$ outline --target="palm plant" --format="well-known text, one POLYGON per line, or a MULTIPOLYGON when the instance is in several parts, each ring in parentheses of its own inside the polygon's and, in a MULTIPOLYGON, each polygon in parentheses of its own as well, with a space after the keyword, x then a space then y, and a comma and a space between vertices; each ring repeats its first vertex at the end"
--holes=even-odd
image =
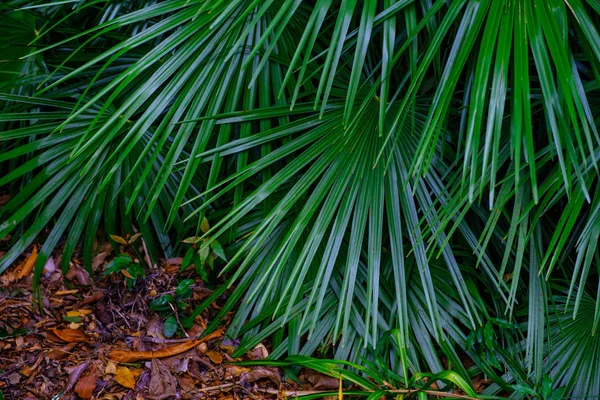
POLYGON ((205 216, 213 224, 203 238, 227 244, 226 283, 214 295, 234 286, 222 314, 237 310, 228 335, 243 338, 240 352, 271 336, 275 356, 321 354, 392 369, 407 383, 414 372, 452 369, 467 382, 481 371, 495 382, 485 393, 547 394, 548 384, 566 395, 597 397, 600 392, 600 372, 594 365, 599 349, 595 333, 600 315, 597 293, 600 195, 598 189, 600 46, 598 0, 356 0, 110 1, 106 0, 53 2, 12 0, 3 3, 2 30, 12 35, 2 52, 10 62, 2 64, 0 131, 2 179, 14 197, 1 211, 0 237, 12 236, 12 248, 0 261, 2 272, 36 239, 44 243, 36 267, 38 280, 46 258, 61 240, 65 241, 64 269, 74 251, 81 251, 89 268, 96 234, 142 231, 153 259, 176 252, 180 241, 191 233, 198 235, 205 216), (476 363, 472 368, 463 362, 465 355, 476 363))

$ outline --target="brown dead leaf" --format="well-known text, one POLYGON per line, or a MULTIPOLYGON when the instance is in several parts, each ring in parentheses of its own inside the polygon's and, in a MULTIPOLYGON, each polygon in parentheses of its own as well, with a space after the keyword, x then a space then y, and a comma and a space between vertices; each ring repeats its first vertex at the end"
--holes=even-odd
POLYGON ((207 353, 206 351, 206 356, 208 356, 212 362, 216 364, 220 364, 223 362, 223 358, 221 354, 215 351, 208 351, 207 353))
POLYGON ((265 346, 261 343, 260 343, 250 352, 250 356, 254 359, 264 359, 268 357, 269 353, 265 346))
POLYGON ((71 262, 68 272, 65 276, 67 279, 72 281, 75 280, 81 285, 88 286, 92 284, 92 280, 88 272, 84 268, 77 264, 71 262))
POLYGON ((134 278, 127 270, 123 269, 119 271, 126 277, 130 279, 134 279, 134 278))
POLYGON ((79 342, 87 342, 89 338, 82 329, 74 329, 66 328, 68 329, 63 329, 51 328, 51 332, 63 341, 68 343, 79 342))
POLYGON ((110 361, 108 361, 105 368, 105 374, 115 374, 117 369, 116 364, 110 361))
POLYGON ((218 330, 200 339, 184 342, 156 351, 132 351, 114 350, 108 354, 108 358, 116 362, 125 363, 156 358, 163 358, 175 355, 191 349, 200 344, 217 338, 222 336, 224 330, 218 330))
POLYGON ((94 303, 100 300, 104 297, 104 293, 101 291, 95 291, 97 292, 93 292, 91 296, 86 297, 78 304, 78 308, 85 305, 94 303))
POLYGON ((281 377, 277 370, 271 368, 257 367, 242 375, 240 382, 243 386, 247 383, 253 383, 261 379, 268 379, 275 383, 279 387, 281 384, 281 377))
POLYGON ((38 253, 37 245, 34 245, 34 247, 31 254, 24 263, 19 273, 18 278, 19 279, 21 279, 25 277, 30 275, 37 259, 38 253))
POLYGON ((96 378, 97 380, 96 372, 96 368, 95 364, 92 364, 88 372, 79 379, 75 387, 74 391, 83 399, 90 399, 96 386, 96 378))
POLYGON ((50 350, 47 354, 48 358, 49 358, 56 361, 61 360, 65 358, 70 355, 71 350, 78 344, 76 343, 70 343, 59 349, 54 349, 50 350))
POLYGON ((19 372, 23 375, 27 377, 31 376, 32 370, 28 365, 24 365, 20 370, 19 372))
POLYGON ((299 376, 300 381, 306 384, 310 389, 317 390, 334 390, 339 388, 339 380, 333 377, 323 374, 317 372, 312 370, 304 370, 299 376))
POLYGON ((77 293, 80 290, 76 289, 71 289, 69 290, 60 290, 54 293, 54 295, 59 296, 73 294, 77 293))
POLYGON ((116 368, 115 379, 120 385, 131 389, 135 389, 135 378, 133 374, 127 367, 120 366, 116 368))
POLYGON ((112 247, 111 249, 110 247, 108 251, 103 251, 97 254, 94 258, 92 262, 92 269, 95 270, 104 263, 105 260, 107 256, 109 256, 112 251, 112 247))
POLYGON ((148 388, 149 399, 158 400, 164 400, 176 396, 177 392, 176 390, 177 382, 175 378, 166 366, 156 359, 152 359, 151 376, 148 388))
POLYGON ((79 379, 90 363, 86 361, 74 367, 66 368, 70 370, 69 377, 64 391, 68 391, 72 389, 79 380, 79 379))

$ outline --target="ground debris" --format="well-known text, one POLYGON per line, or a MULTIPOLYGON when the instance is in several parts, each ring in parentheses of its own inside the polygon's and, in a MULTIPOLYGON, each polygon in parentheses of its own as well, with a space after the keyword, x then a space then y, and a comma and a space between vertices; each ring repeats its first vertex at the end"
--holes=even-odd
POLYGON ((196 319, 193 327, 178 337, 166 338, 162 331, 164 319, 148 307, 151 300, 167 293, 172 293, 181 279, 194 279, 194 294, 189 300, 192 308, 212 291, 187 271, 185 277, 177 277, 180 259, 171 259, 152 269, 146 278, 139 281, 133 289, 126 287, 125 275, 102 276, 103 267, 116 256, 107 244, 93 260, 93 278, 78 259, 69 260, 69 273, 63 278, 60 267, 60 254, 53 254, 42 275, 40 301, 34 304, 29 266, 37 256, 37 247, 32 246, 25 255, 6 271, 6 278, 0 281, 0 389, 5 399, 58 399, 62 400, 95 399, 131 400, 138 399, 276 399, 280 391, 297 389, 297 385, 283 379, 279 369, 256 367, 241 367, 230 362, 258 359, 268 355, 267 347, 261 345, 245 356, 235 360, 229 355, 239 342, 224 336, 225 326, 204 336, 204 330, 219 311, 217 304, 196 319))

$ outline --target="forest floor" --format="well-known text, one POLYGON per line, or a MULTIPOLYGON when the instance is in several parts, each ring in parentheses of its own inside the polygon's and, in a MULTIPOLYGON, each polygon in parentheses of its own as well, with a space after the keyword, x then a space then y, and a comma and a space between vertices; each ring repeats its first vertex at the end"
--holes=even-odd
MULTIPOLYGON (((181 258, 165 260, 150 271, 131 290, 126 287, 126 273, 102 276, 103 267, 116 256, 110 245, 105 244, 93 260, 94 280, 76 259, 71 260, 65 278, 60 271, 60 253, 49 259, 45 266, 41 280, 41 305, 32 304, 33 264, 37 255, 37 247, 33 247, 0 277, 0 398, 13 399, 157 399, 259 399, 284 398, 299 390, 314 389, 314 385, 301 386, 286 379, 281 369, 262 366, 249 368, 235 364, 240 361, 261 359, 269 355, 268 344, 261 344, 240 358, 235 359, 230 356, 237 343, 226 338, 221 329, 202 338, 203 332, 225 299, 218 299, 195 320, 192 328, 169 339, 164 336, 163 319, 149 308, 150 300, 166 293, 173 293, 180 279, 194 277, 193 272, 180 276, 181 258)), ((190 287, 192 291, 188 303, 192 308, 212 292, 197 277, 190 287)))

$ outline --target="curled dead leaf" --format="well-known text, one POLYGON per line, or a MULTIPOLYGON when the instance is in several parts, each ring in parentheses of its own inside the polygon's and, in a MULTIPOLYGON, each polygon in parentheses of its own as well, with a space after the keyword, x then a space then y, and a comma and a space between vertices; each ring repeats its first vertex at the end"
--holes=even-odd
POLYGON ((268 379, 275 383, 279 387, 281 384, 281 377, 277 370, 271 368, 257 367, 243 374, 240 380, 241 385, 253 383, 261 379, 268 379))
POLYGON ((336 378, 311 370, 304 370, 299 376, 300 381, 306 384, 310 389, 317 390, 334 390, 339 388, 339 382, 336 378))
POLYGON ((200 339, 181 343, 156 351, 130 351, 116 350, 109 353, 107 357, 111 360, 122 363, 132 362, 157 358, 163 358, 175 355, 191 349, 200 344, 220 337, 223 335, 223 330, 218 330, 200 339))
POLYGON ((21 279, 25 277, 30 275, 32 271, 38 256, 38 252, 37 245, 34 245, 34 247, 31 254, 24 263, 19 273, 18 278, 19 279, 21 279))

